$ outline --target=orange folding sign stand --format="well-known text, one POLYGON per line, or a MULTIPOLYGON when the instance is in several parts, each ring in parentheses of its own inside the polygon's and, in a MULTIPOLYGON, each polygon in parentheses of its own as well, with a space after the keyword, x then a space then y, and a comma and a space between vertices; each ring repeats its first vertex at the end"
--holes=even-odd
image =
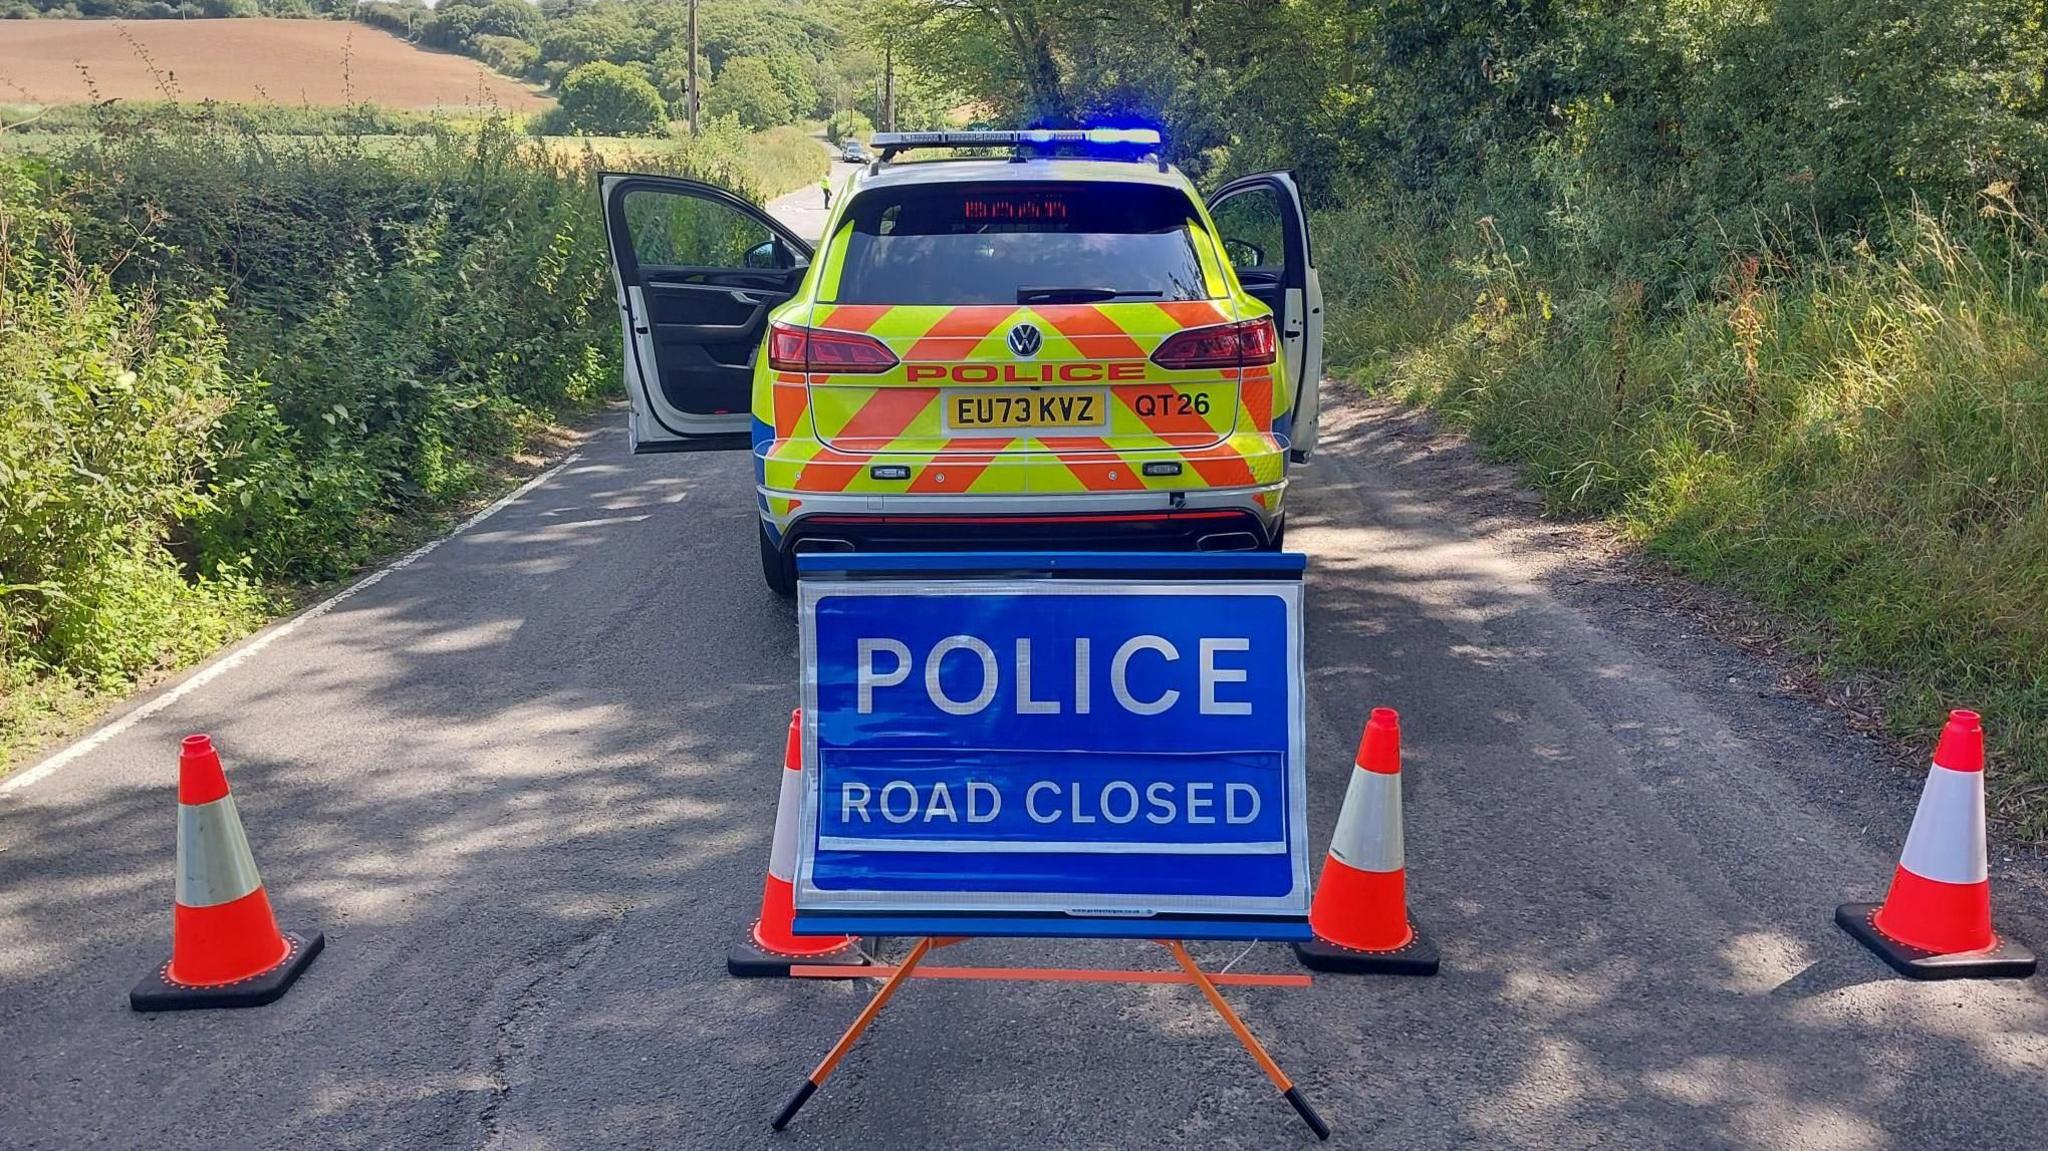
MULTIPOLYGON (((864 974, 884 978, 883 984, 771 1123, 775 1131, 783 1130, 830 1075, 906 980, 912 977, 993 981, 1034 981, 1192 984, 1198 987, 1220 1017, 1319 1140, 1328 1140, 1331 1130, 1223 996, 1218 985, 1282 987, 1307 987, 1311 982, 1309 975, 1208 973, 1202 970, 1180 940, 1157 940, 1174 958, 1181 972, 1098 970, 1050 968, 957 968, 921 967, 931 950, 963 942, 967 937, 926 937, 919 940, 899 966, 870 968, 864 974)), ((789 971, 793 977, 846 979, 846 967, 795 965, 789 971)))
POLYGON ((859 969, 791 959, 790 976, 881 977, 880 988, 772 1122, 784 1130, 909 978, 1173 984, 1195 987, 1318 1139, 1331 1130, 1225 999, 1219 986, 1308 986, 1310 976, 1206 973, 1189 953, 1184 939, 1302 942, 1310 938, 1303 556, 1292 553, 1025 552, 821 552, 799 556, 798 625, 803 697, 789 869, 792 937, 884 936, 917 940, 900 964, 859 969), (970 938, 1152 939, 1171 954, 1177 969, 1130 971, 923 966, 931 951, 970 938))

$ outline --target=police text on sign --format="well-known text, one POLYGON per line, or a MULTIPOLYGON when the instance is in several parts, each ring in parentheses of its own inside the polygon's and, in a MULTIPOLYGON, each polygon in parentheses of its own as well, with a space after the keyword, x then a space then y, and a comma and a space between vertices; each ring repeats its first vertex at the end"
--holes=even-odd
MULTIPOLYGON (((975 715, 992 705, 1007 685, 1007 700, 1016 715, 1088 715, 1096 700, 1092 636, 1076 636, 1072 641, 1072 679, 1067 682, 1034 688, 1033 638, 1016 637, 1006 680, 995 649, 979 636, 955 634, 938 639, 922 657, 921 686, 934 707, 952 716, 975 715), (969 678, 973 694, 956 699, 944 688, 944 660, 955 654, 972 661, 978 672, 969 678)), ((1107 663, 1107 684, 1112 701, 1130 715, 1150 717, 1169 712, 1184 698, 1180 687, 1162 686, 1149 692, 1132 692, 1133 663, 1149 654, 1165 665, 1177 664, 1183 657, 1173 642, 1159 635, 1142 634, 1123 640, 1107 663)), ((1219 659, 1250 650, 1251 639, 1241 636, 1204 636, 1199 639, 1194 685, 1198 709, 1202 715, 1251 715, 1251 700, 1218 698, 1218 686, 1245 683, 1248 674, 1243 667, 1219 666, 1219 659)), ((915 671, 912 650, 901 640, 883 637, 863 637, 856 640, 858 713, 872 714, 877 690, 903 685, 915 671)))

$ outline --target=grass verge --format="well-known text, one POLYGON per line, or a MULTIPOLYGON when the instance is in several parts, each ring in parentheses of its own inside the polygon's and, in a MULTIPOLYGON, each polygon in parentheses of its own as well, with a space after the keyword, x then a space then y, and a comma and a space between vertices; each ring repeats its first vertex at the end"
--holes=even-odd
POLYGON ((605 407, 595 406, 557 412, 557 419, 533 422, 522 433, 522 449, 487 462, 469 495, 444 507, 423 511, 393 526, 380 540, 379 552, 354 571, 333 580, 298 584, 279 582, 255 588, 231 611, 217 608, 211 620, 186 645, 145 670, 107 680, 83 676, 72 671, 15 663, 0 668, 0 779, 26 768, 99 723, 109 711, 136 694, 165 683, 228 646, 331 595, 425 542, 447 534, 463 521, 576 450, 599 420, 611 418, 605 407))
POLYGON ((1658 303, 1640 282, 1525 245, 1485 216, 1463 226, 1425 230, 1373 209, 1335 213, 1318 221, 1322 250, 1356 253, 1331 267, 1331 360, 1340 373, 1435 410, 1527 473, 1557 512, 1606 517, 1693 578, 1737 588, 1802 626, 1799 639, 1834 669, 1872 672, 1887 687, 1886 722, 1898 737, 1930 746, 1948 707, 1971 706, 1987 717, 1993 806, 2025 840, 2048 839, 2048 250, 2040 227, 1993 194, 1965 219, 1916 214, 1893 221, 1883 251, 1852 241, 1792 260, 1768 242, 1731 254, 1718 279, 1682 300, 1658 303))

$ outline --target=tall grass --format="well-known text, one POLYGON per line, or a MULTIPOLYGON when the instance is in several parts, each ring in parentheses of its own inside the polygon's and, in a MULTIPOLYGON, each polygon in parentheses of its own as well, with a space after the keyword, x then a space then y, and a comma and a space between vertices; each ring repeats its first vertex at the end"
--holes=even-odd
MULTIPOLYGON (((465 114, 400 110, 367 103, 333 106, 164 101, 123 101, 94 105, 46 105, 0 102, 0 154, 65 154, 82 142, 187 133, 237 148, 254 141, 286 148, 307 137, 326 148, 343 139, 361 154, 400 152, 427 138, 468 138, 488 129, 535 127, 518 116, 483 109, 465 114)), ((814 184, 828 169, 829 158, 808 130, 791 124, 753 133, 728 120, 710 122, 701 136, 691 137, 677 125, 670 136, 632 137, 542 136, 554 153, 571 158, 593 155, 606 166, 684 171, 767 198, 814 184)))
POLYGON ((802 127, 784 125, 755 134, 749 139, 747 157, 755 182, 767 196, 774 196, 813 185, 828 172, 830 159, 815 137, 802 127))
POLYGON ((0 130, 81 135, 172 130, 211 132, 225 129, 244 134, 299 135, 429 135, 452 128, 474 130, 490 117, 483 112, 462 118, 438 113, 390 108, 366 102, 340 106, 270 103, 235 103, 216 101, 183 101, 167 98, 159 100, 126 100, 92 104, 0 103, 0 130))
POLYGON ((1333 274, 1332 360, 1358 379, 1438 409, 1504 457, 1522 463, 1559 511, 1609 517, 1693 576, 1738 587, 1807 626, 1804 638, 1838 668, 1873 669, 1890 688, 1888 719, 1899 734, 1930 741, 1947 707, 1973 706, 1987 713, 1997 800, 2030 837, 2048 836, 2048 251, 2041 228, 1995 186, 1967 213, 1902 212, 1885 227, 1886 242, 1781 243, 1766 228, 1732 251, 1716 281, 1659 304, 1642 283, 1521 241, 1489 217, 1446 229, 1426 229, 1384 210, 1341 212, 1323 222, 1323 249, 1356 251, 1366 258, 1333 274), (1772 256, 1799 247, 1819 255, 1772 256))
POLYGON ((755 199, 767 199, 814 184, 829 168, 830 158, 816 139, 801 127, 785 125, 759 132, 749 132, 731 121, 709 123, 701 136, 691 137, 679 125, 670 137, 544 136, 552 150, 562 155, 591 157, 602 166, 613 169, 687 172, 702 179, 745 191, 755 199))

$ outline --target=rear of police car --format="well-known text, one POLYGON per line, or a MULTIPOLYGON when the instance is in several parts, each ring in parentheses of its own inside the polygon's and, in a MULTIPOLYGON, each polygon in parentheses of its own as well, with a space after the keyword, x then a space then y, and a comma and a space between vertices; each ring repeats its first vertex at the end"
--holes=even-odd
POLYGON ((873 167, 837 200, 818 248, 753 203, 701 181, 648 173, 601 173, 600 183, 620 316, 633 452, 753 450, 763 575, 778 592, 792 593, 797 552, 890 549, 1260 549, 1280 546, 1287 465, 1313 447, 1321 350, 1320 296, 1299 189, 1286 172, 1244 176, 1203 199, 1183 176, 1158 160, 1156 131, 1121 130, 877 134, 873 167), (1003 148, 1009 158, 898 162, 901 153, 923 148, 1003 148))
POLYGON ((1198 196, 1180 174, 1155 163, 1055 158, 916 163, 882 167, 852 189, 829 224, 806 292, 772 317, 755 381, 755 446, 767 536, 786 555, 803 550, 1073 548, 1259 549, 1279 546, 1295 391, 1274 312, 1240 287, 1198 196))

